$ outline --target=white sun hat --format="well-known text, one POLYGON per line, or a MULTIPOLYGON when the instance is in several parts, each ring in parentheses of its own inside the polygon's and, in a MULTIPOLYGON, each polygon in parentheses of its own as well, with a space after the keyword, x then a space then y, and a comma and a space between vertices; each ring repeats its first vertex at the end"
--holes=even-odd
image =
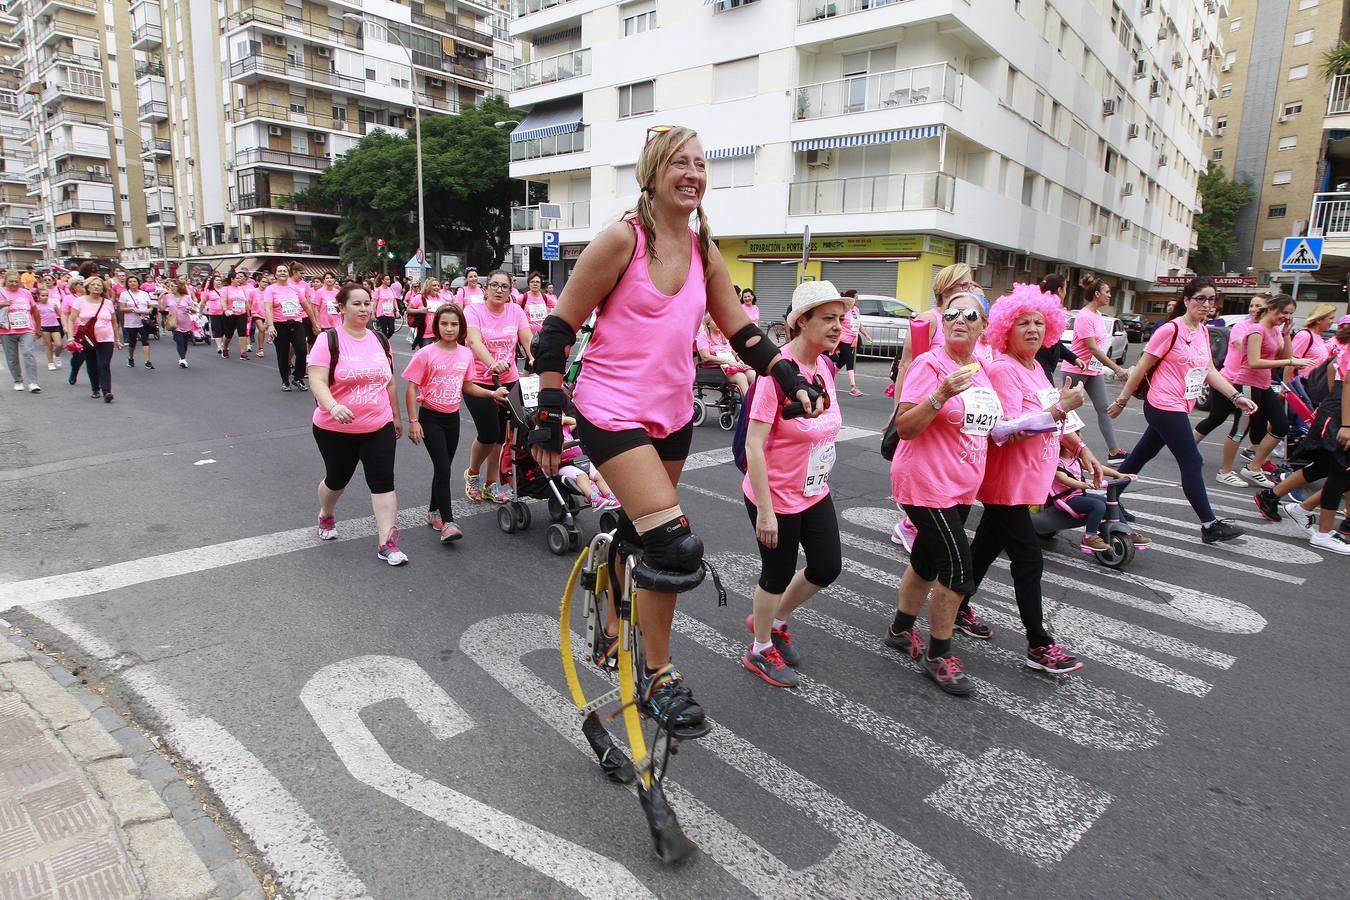
POLYGON ((806 281, 798 285, 793 293, 790 310, 784 323, 789 327, 793 326, 800 315, 817 306, 832 302, 844 302, 845 312, 856 304, 854 299, 842 296, 830 281, 806 281))

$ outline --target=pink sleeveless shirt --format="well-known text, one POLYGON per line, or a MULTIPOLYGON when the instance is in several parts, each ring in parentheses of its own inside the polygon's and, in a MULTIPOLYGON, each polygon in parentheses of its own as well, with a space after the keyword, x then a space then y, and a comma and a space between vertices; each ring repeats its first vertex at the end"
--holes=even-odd
POLYGON ((675 296, 663 295, 651 280, 647 265, 645 232, 633 222, 637 242, 633 258, 618 284, 602 304, 593 336, 585 351, 584 362, 572 397, 577 408, 590 423, 609 432, 641 427, 653 438, 663 438, 685 426, 692 419, 692 386, 694 382, 693 343, 707 305, 704 271, 696 234, 690 231, 691 255, 689 270, 683 286, 675 296))

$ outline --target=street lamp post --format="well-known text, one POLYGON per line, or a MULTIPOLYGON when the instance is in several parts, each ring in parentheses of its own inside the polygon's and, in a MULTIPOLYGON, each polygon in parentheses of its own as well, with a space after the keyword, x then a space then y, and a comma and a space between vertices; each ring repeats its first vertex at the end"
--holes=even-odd
MULTIPOLYGON (((420 127, 420 107, 413 58, 410 50, 397 34, 384 27, 385 37, 392 37, 395 43, 404 51, 408 58, 414 97, 414 112, 415 134, 417 210, 419 253, 422 261, 421 271, 424 278, 429 267, 426 258, 426 247, 424 225, 422 146, 420 127)), ((348 12, 343 14, 343 19, 352 21, 359 29, 367 24, 363 14, 348 12)))

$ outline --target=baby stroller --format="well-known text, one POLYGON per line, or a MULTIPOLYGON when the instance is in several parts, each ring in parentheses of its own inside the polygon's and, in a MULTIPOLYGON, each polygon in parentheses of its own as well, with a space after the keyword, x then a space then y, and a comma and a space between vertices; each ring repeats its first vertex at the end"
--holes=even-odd
MULTIPOLYGON (((532 456, 527 437, 533 428, 539 390, 539 376, 523 376, 510 390, 508 397, 508 432, 500 463, 501 481, 510 488, 514 499, 497 510, 497 522, 500 530, 508 534, 527 530, 531 523, 531 514, 525 498, 546 500, 550 521, 546 534, 546 543, 550 553, 560 556, 580 549, 580 535, 575 516, 590 505, 573 482, 560 476, 548 477, 532 456)), ((606 510, 599 515, 599 530, 608 532, 617 528, 619 520, 617 512, 606 510)))
POLYGON ((693 404, 693 425, 697 427, 703 424, 710 410, 716 411, 718 423, 723 430, 731 432, 735 427, 743 399, 740 392, 729 380, 719 365, 699 363, 696 369, 693 404))

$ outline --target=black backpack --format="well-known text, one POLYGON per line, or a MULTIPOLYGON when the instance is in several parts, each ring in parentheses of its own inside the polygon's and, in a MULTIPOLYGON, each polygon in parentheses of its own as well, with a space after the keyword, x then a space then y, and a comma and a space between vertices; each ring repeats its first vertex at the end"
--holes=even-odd
POLYGON ((1315 409, 1322 403, 1330 392, 1331 370, 1336 361, 1336 357, 1330 357, 1312 370, 1304 379, 1304 388, 1310 401, 1310 405, 1315 409))

